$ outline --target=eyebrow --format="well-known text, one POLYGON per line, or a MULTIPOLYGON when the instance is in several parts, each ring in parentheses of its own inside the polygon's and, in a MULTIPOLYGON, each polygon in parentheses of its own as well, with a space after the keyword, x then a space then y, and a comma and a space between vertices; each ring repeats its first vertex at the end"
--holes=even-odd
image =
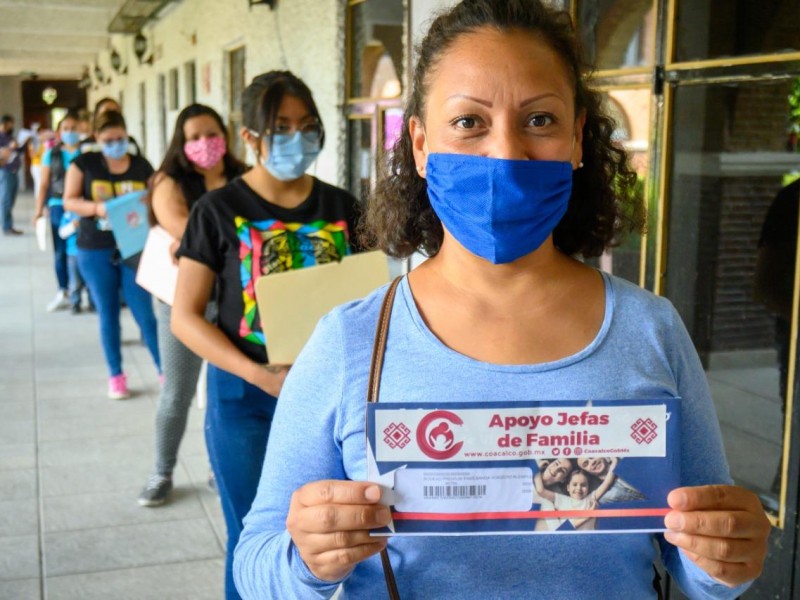
MULTIPOLYGON (((552 97, 566 104, 563 98, 559 95, 553 92, 549 92, 534 96, 520 102, 519 107, 522 108, 537 101, 548 97, 552 97)), ((448 101, 455 99, 464 99, 473 101, 489 108, 493 108, 493 103, 489 101, 481 99, 465 94, 458 93, 450 96, 445 100, 448 101)))

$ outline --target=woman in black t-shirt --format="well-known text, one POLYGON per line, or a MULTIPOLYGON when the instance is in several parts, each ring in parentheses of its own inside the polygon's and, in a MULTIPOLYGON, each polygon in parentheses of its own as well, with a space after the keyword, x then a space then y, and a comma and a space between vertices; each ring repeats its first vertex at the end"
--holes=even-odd
POLYGON ((135 283, 135 270, 121 261, 114 237, 107 223, 105 202, 119 195, 146 189, 153 170, 145 158, 128 154, 128 139, 124 119, 120 113, 108 110, 98 118, 96 124, 96 135, 103 152, 91 152, 78 156, 69 167, 66 177, 64 195, 64 207, 81 217, 78 232, 78 265, 92 296, 99 316, 101 341, 109 371, 108 397, 115 400, 130 397, 125 375, 122 369, 120 315, 120 289, 140 329, 145 343, 161 376, 155 320, 151 295, 135 283))
POLYGON ((325 138, 318 111, 308 87, 292 73, 270 72, 255 78, 243 94, 243 139, 258 155, 257 165, 241 177, 205 195, 194 205, 179 251, 179 275, 172 317, 173 332, 190 348, 209 362, 205 436, 219 491, 228 532, 226 571, 226 599, 238 599, 231 573, 233 551, 242 528, 242 521, 255 497, 273 411, 289 366, 267 365, 268 343, 262 332, 254 292, 255 281, 263 275, 335 261, 352 252, 351 237, 354 232, 357 208, 354 196, 304 173, 319 153, 325 138), (216 327, 205 320, 204 313, 215 282, 219 313, 216 327))
MULTIPOLYGON (((150 198, 151 224, 161 226, 175 241, 169 251, 159 258, 167 265, 175 259, 173 255, 186 229, 190 209, 199 198, 208 191, 220 188, 246 170, 246 166, 228 151, 226 129, 220 116, 210 107, 193 103, 181 111, 176 122, 174 134, 163 161, 155 177, 150 198)), ((156 304, 158 316, 158 343, 164 371, 164 381, 159 398, 155 422, 156 459, 155 468, 138 498, 138 503, 143 506, 158 506, 165 502, 172 488, 172 476, 201 367, 202 360, 177 339, 170 329, 172 306, 159 300, 156 304)), ((215 305, 210 303, 205 317, 213 319, 216 312, 215 305)))

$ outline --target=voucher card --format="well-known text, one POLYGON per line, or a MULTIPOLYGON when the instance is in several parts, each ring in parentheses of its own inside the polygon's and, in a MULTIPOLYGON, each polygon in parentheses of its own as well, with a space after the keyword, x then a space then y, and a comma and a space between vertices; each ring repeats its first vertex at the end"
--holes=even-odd
POLYGON ((390 403, 367 404, 367 453, 368 479, 383 486, 384 502, 390 505, 393 521, 385 528, 373 531, 373 535, 464 535, 487 534, 664 531, 663 517, 669 511, 666 498, 671 490, 680 486, 680 398, 654 400, 621 400, 449 403, 390 403))

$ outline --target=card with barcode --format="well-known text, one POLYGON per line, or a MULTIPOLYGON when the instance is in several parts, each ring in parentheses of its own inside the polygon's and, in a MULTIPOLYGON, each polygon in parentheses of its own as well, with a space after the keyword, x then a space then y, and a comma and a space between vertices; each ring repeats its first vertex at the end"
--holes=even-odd
POLYGON ((670 490, 680 486, 679 457, 680 399, 660 400, 612 400, 480 403, 401 403, 367 404, 367 451, 368 479, 382 485, 384 502, 390 505, 393 521, 385 528, 373 531, 373 535, 468 535, 472 534, 664 531, 663 517, 669 510, 665 499, 670 490))

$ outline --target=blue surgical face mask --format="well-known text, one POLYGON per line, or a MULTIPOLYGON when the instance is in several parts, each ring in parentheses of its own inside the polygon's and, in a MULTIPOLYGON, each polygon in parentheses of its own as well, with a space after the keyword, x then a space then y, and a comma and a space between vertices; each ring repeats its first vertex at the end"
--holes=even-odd
POLYGON ((65 131, 60 134, 61 142, 66 145, 71 146, 77 145, 80 141, 80 136, 79 132, 75 131, 65 131))
POLYGON ((127 154, 129 142, 127 138, 124 139, 111 141, 102 143, 102 154, 108 158, 118 160, 123 158, 127 154))
POLYGON ((320 140, 308 141, 299 130, 292 134, 273 134, 272 143, 267 159, 262 161, 263 166, 277 179, 284 181, 299 179, 320 154, 320 140))
POLYGON ((572 166, 571 162, 526 160, 509 160, 470 155, 430 153, 428 157, 426 169, 427 189, 432 208, 451 235, 470 252, 495 264, 509 263, 538 249, 553 231, 566 212, 572 189, 572 166))

